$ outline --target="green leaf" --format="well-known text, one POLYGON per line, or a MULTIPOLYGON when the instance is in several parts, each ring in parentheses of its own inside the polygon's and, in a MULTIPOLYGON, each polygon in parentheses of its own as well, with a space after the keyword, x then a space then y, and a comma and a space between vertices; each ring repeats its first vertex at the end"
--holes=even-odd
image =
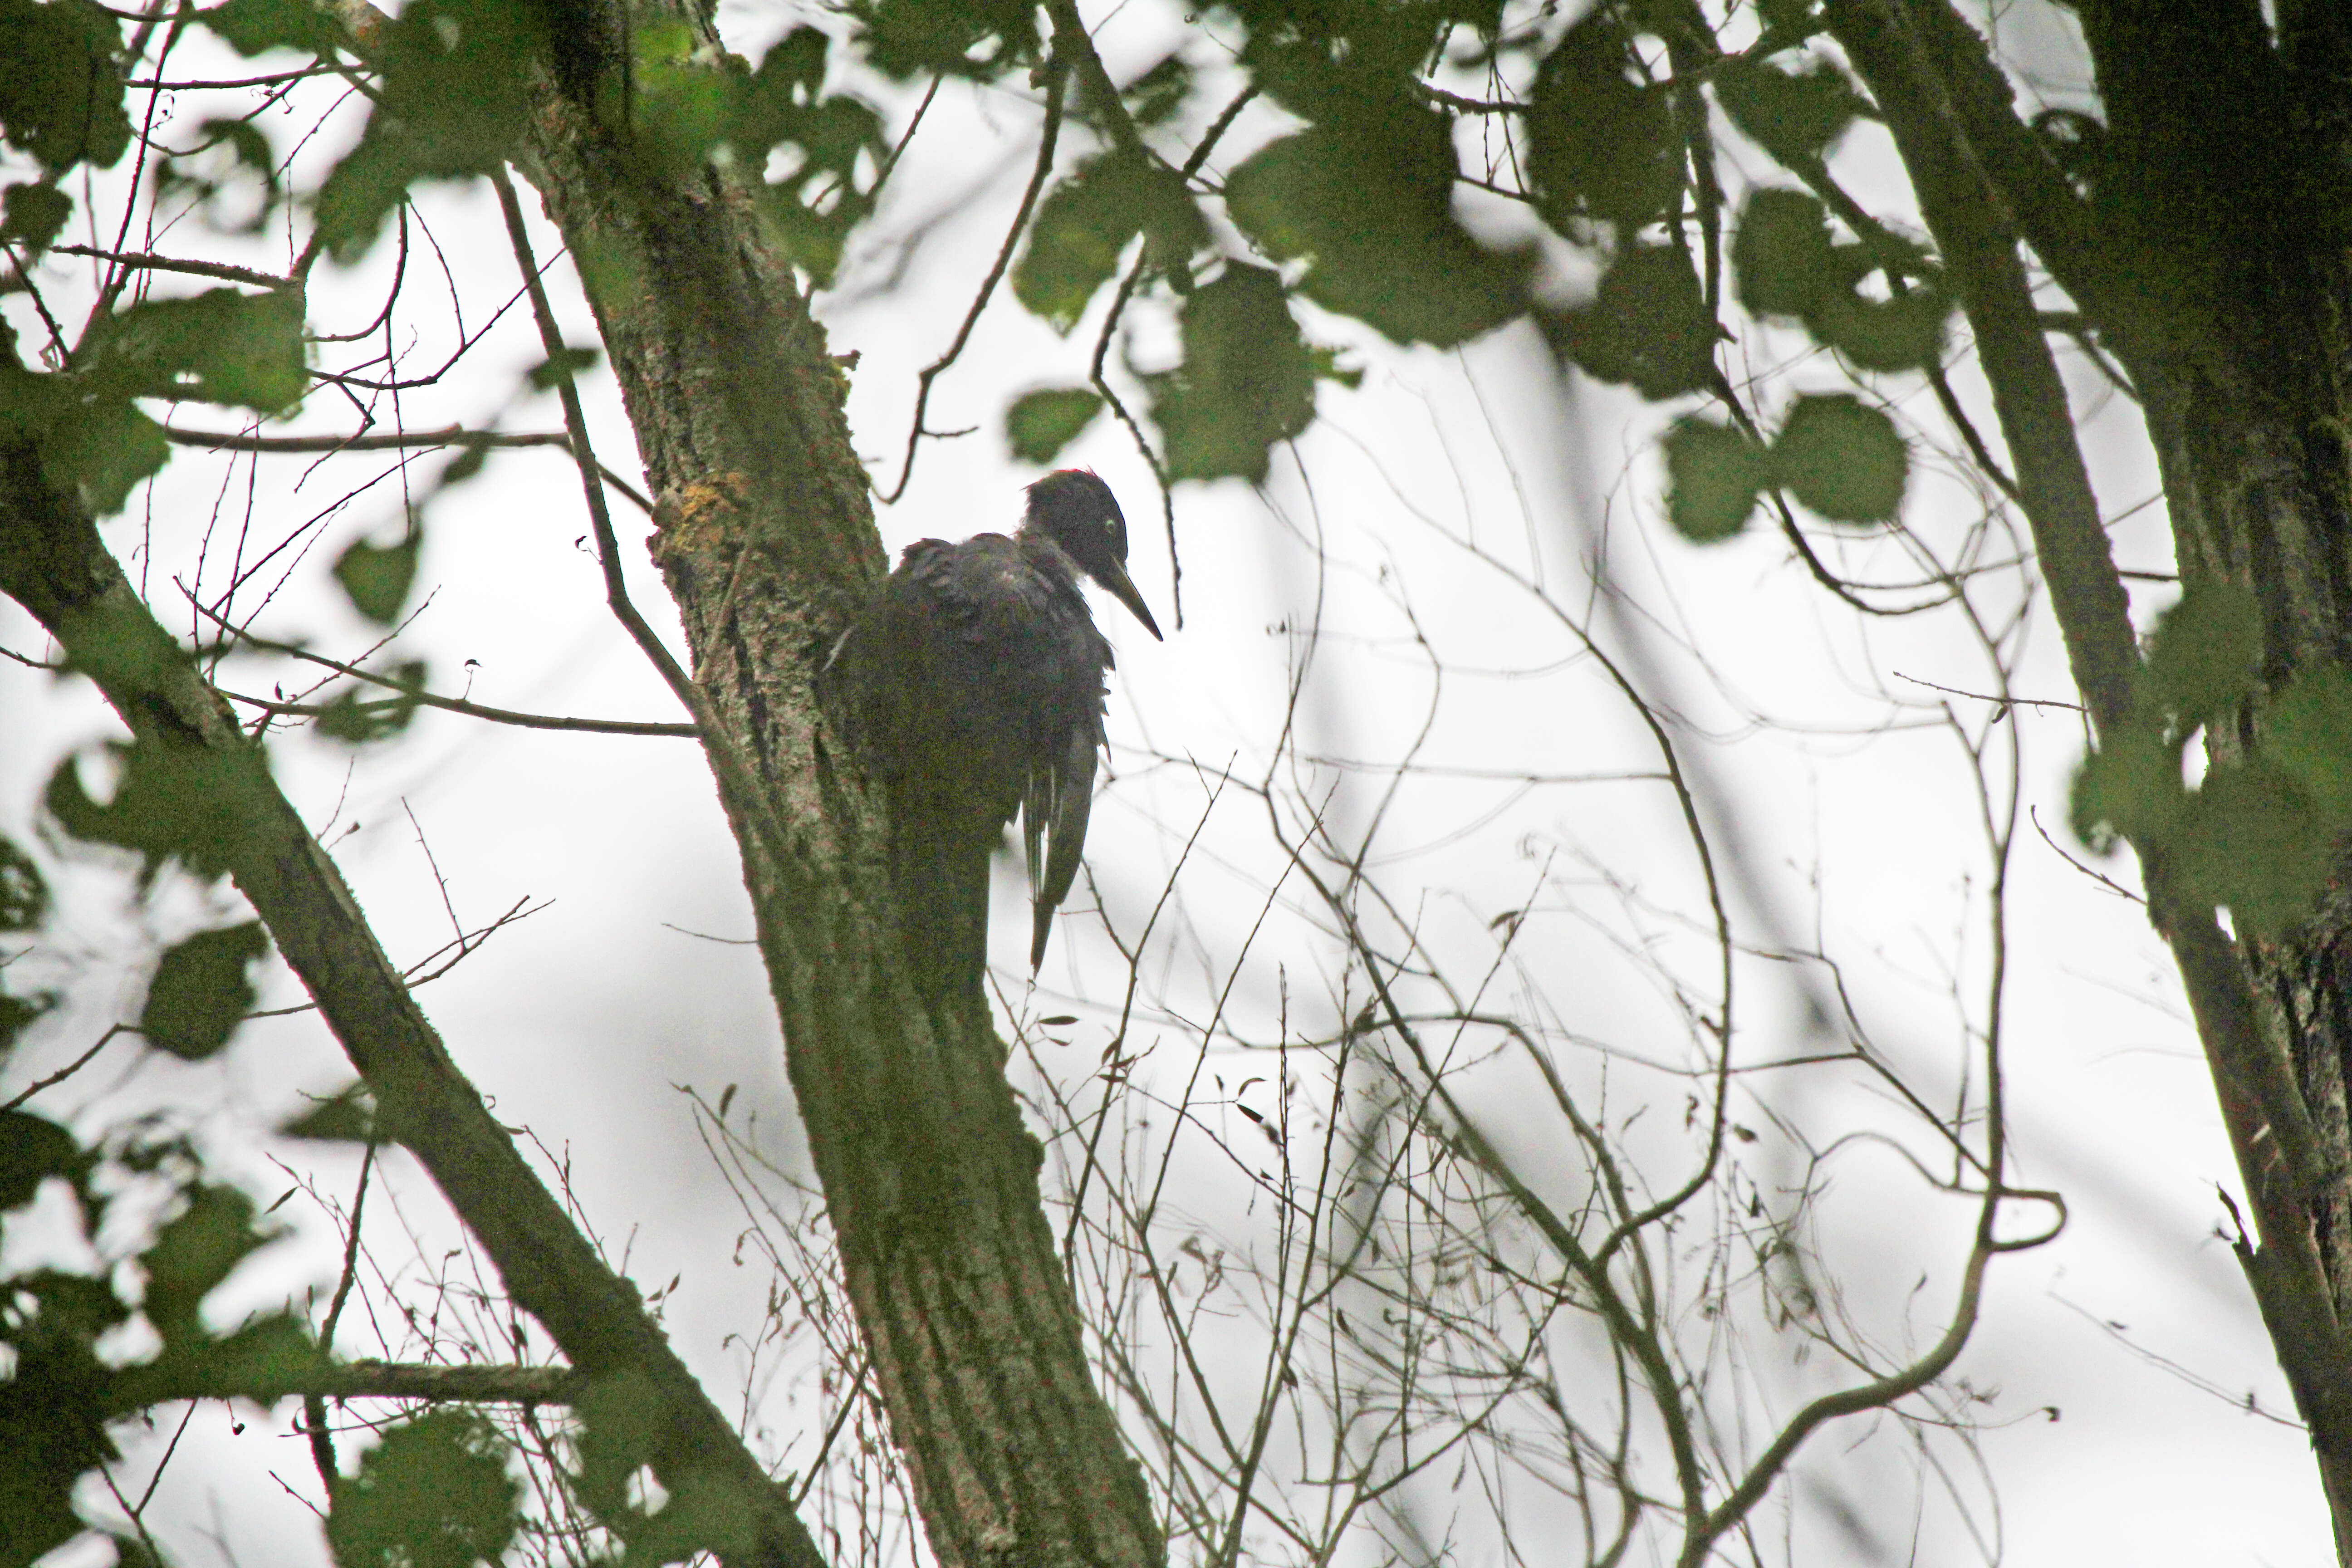
MULTIPOLYGON (((282 195, 276 156, 266 134, 249 120, 217 117, 202 121, 197 128, 200 153, 223 144, 230 150, 236 168, 246 172, 260 186, 262 197, 257 210, 227 231, 247 235, 260 233, 282 195)), ((159 200, 164 193, 185 193, 200 202, 209 203, 230 186, 228 182, 186 172, 188 158, 167 157, 158 160, 159 200)))
POLYGON ((119 395, 241 405, 268 415, 299 404, 308 387, 302 295, 294 289, 251 295, 223 287, 189 298, 145 300, 101 319, 82 353, 89 380, 119 395))
POLYGON ((162 1228, 155 1241, 139 1257, 147 1279, 142 1310, 169 1344, 195 1344, 205 1339, 197 1316, 203 1299, 229 1276, 242 1260, 276 1237, 257 1228, 254 1204, 241 1193, 225 1185, 204 1184, 190 1189, 188 1208, 162 1228))
POLYGON ((2263 752, 2319 809, 2337 822, 2352 823, 2352 671, 2333 663, 2302 671, 2269 703, 2263 724, 2263 752))
POLYGON ((2167 841, 2184 879, 2203 899, 2229 907, 2233 921, 2242 931, 2269 937, 2283 934, 2307 917, 2336 862, 2342 823, 2320 812, 2287 778, 2257 761, 2211 768, 2195 796, 2187 829, 2167 841))
POLYGON ((763 211, 794 261, 822 286, 830 283, 849 231, 872 212, 888 149, 880 117, 871 106, 845 95, 823 93, 832 40, 815 27, 801 26, 773 47, 743 86, 724 133, 738 160, 754 170, 766 170, 773 149, 785 146, 790 171, 767 186, 763 211))
POLYGON ((2182 781, 2180 746, 2143 724, 2102 737, 2098 749, 2086 758, 2074 781, 2069 807, 2076 837, 2101 851, 2110 848, 2118 836, 2144 844, 2162 844, 2186 823, 2192 806, 2182 781))
POLYGON ((857 26, 860 49, 873 68, 900 81, 922 73, 987 82, 1038 60, 1041 52, 1034 9, 1023 0, 850 0, 842 7, 857 26))
POLYGON ((1805 321, 1819 341, 1846 357, 1859 370, 1885 374, 1924 369, 1942 358, 1945 325, 1957 305, 1937 279, 1908 286, 1905 291, 1883 300, 1867 299, 1855 292, 1829 294, 1818 300, 1805 321))
POLYGON ((634 28, 629 41, 635 53, 633 80, 636 94, 631 107, 637 158, 666 179, 684 176, 727 139, 728 123, 741 95, 744 77, 740 61, 711 58, 700 47, 694 30, 680 20, 650 20, 634 28))
POLYGON ((1763 187, 1751 192, 1740 213, 1730 254, 1737 294, 1743 306, 1756 316, 1806 316, 1826 290, 1849 289, 1855 279, 1850 275, 1852 257, 1841 257, 1832 244, 1825 208, 1815 197, 1795 191, 1763 187))
POLYGON ((25 931, 38 926, 47 912, 49 899, 47 886, 37 864, 22 847, 4 835, 0 835, 0 932, 25 931))
POLYGON ((28 999, 0 993, 0 1060, 5 1060, 25 1029, 54 1008, 58 999, 53 993, 28 999))
POLYGON ((520 1487, 509 1472, 509 1447, 492 1426, 477 1413, 439 1409, 394 1428, 363 1458, 359 1473, 335 1489, 325 1531, 337 1568, 464 1568, 498 1563, 519 1531, 520 1487))
POLYGON ((12 1565, 30 1563, 86 1529, 71 1503, 77 1480, 83 1473, 120 1457, 106 1431, 107 1372, 89 1352, 89 1341, 127 1316, 108 1288, 99 1281, 41 1270, 12 1278, 5 1338, 18 1352, 13 1376, 0 1384, 0 1559, 12 1565))
POLYGON ((1360 320, 1396 342, 1454 346, 1497 327, 1525 310, 1532 250, 1489 251, 1473 239, 1454 216, 1452 200, 1457 168, 1449 118, 1399 90, 1375 90, 1307 132, 1276 141, 1245 161, 1225 182, 1228 213, 1262 252, 1276 259, 1307 261, 1298 291, 1328 309, 1360 320))
POLYGON ((248 973, 251 964, 268 953, 269 939, 258 921, 201 933, 168 949, 151 984, 139 1027, 150 1043, 184 1060, 202 1060, 221 1050, 254 1005, 257 996, 248 973))
POLYGON ((1735 54, 1723 58, 1711 78, 1726 112, 1738 130, 1786 165, 1826 156, 1864 105, 1841 71, 1828 60, 1814 58, 1801 72, 1789 72, 1735 54))
POLYGON ((281 1312, 261 1317, 220 1338, 199 1346, 187 1345, 179 1360, 201 1368, 208 1382, 256 1392, 266 1404, 268 1392, 298 1389, 320 1363, 319 1351, 307 1321, 288 1312, 281 1312))
POLYGON ((1183 304, 1181 320, 1184 363, 1175 373, 1150 378, 1153 416, 1164 436, 1169 473, 1173 479, 1211 479, 1231 475, 1259 482, 1268 470, 1267 447, 1302 433, 1314 416, 1314 364, 1274 271, 1233 261, 1216 280, 1196 289, 1183 304))
POLYGON ((321 55, 344 44, 343 32, 327 10, 306 0, 226 0, 226 3, 197 13, 195 18, 247 58, 278 47, 292 48, 321 55))
POLYGON ((1633 384, 1644 397, 1656 401, 1706 389, 1715 382, 1714 350, 1722 334, 1706 304, 1689 258, 1672 246, 1636 246, 1620 254, 1601 279, 1595 300, 1587 307, 1542 318, 1542 324, 1556 351, 1601 381, 1633 384))
POLYGON ((337 559, 331 572, 356 611, 368 619, 383 626, 394 623, 411 592, 421 552, 424 531, 413 525, 402 539, 388 546, 377 546, 362 538, 346 548, 337 559))
POLYGON ((1095 293, 1113 277, 1125 247, 1139 234, 1147 237, 1150 263, 1162 271, 1181 268, 1210 242, 1209 232, 1180 174, 1158 163, 1115 152, 1084 165, 1040 203, 1025 250, 1013 273, 1013 292, 1023 305, 1065 334, 1075 327, 1095 293))
POLYGON ((527 380, 534 389, 543 392, 553 391, 593 368, 602 356, 597 347, 566 345, 527 371, 527 380))
POLYGON ((2183 729, 2224 716, 2255 689, 2263 664, 2263 625, 2261 608, 2251 590, 2236 582, 2200 576, 2186 583, 2182 597, 2159 618, 2150 638, 2143 679, 2145 693, 2163 710, 2188 721, 2183 729))
POLYGON ((53 1175, 77 1181, 91 1162, 67 1130, 42 1117, 22 1110, 0 1111, 0 1211, 15 1209, 31 1201, 42 1183, 53 1175))
POLYGON ((379 1142, 373 1100, 363 1082, 355 1081, 299 1117, 281 1124, 277 1131, 283 1136, 317 1141, 364 1142, 379 1142))
POLYGON ((1891 522, 1898 513, 1907 483, 1907 451, 1891 419, 1883 411, 1866 406, 1850 394, 1800 396, 1770 448, 1771 470, 1775 480, 1809 509, 1829 521, 1861 525, 1891 522))
POLYGON ((1007 443, 1017 460, 1039 466, 1050 464, 1058 453, 1087 427, 1102 407, 1101 395, 1089 388, 1048 388, 1024 394, 1006 411, 1007 443))
POLYGON ((385 740, 405 731, 421 705, 411 692, 425 687, 427 668, 424 660, 410 660, 394 667, 389 676, 412 690, 388 696, 378 686, 345 687, 316 720, 319 729, 332 738, 355 745, 385 740))
POLYGON ((81 162, 102 167, 113 165, 129 145, 131 128, 125 106, 126 86, 119 22, 91 0, 0 0, 0 135, 54 175, 81 162))
POLYGON ((1669 520, 1678 532, 1695 542, 1714 542, 1732 538, 1743 530, 1762 489, 1770 480, 1770 463, 1766 451, 1739 430, 1694 418, 1678 420, 1663 440, 1668 479, 1667 500, 1669 520))
POLYGON ((1750 193, 1735 235, 1731 257, 1738 297, 1757 316, 1796 316, 1822 345, 1837 350, 1862 370, 1883 373, 1914 370, 1937 363, 1942 351, 1944 327, 1956 305, 1935 269, 1914 247, 1874 233, 1866 243, 1835 243, 1823 205, 1810 195, 1765 187, 1750 193), (1906 279, 1903 289, 1885 299, 1872 299, 1860 292, 1861 282, 1884 266, 1906 279))
POLYGON ((5 195, 5 214, 0 214, 0 239, 9 240, 29 254, 37 255, 53 243, 71 214, 72 199, 52 183, 22 183, 7 186, 5 195))
POLYGON ((1171 54, 1121 89, 1131 120, 1145 129, 1157 129, 1174 121, 1192 90, 1195 74, 1181 54, 1171 54))
POLYGON ((171 458, 171 447, 162 426, 126 399, 69 385, 75 406, 47 427, 38 441, 43 469, 51 483, 72 491, 92 516, 104 517, 121 511, 138 485, 160 470, 171 458))
POLYGON ((581 1426, 574 1442, 580 1466, 572 1479, 583 1501, 601 1518, 612 1519, 631 1513, 628 1481, 660 1451, 668 1433, 659 1394, 644 1372, 626 1366, 594 1379, 573 1402, 573 1414, 581 1426))
POLYGON ((498 0, 414 0, 371 38, 370 61, 379 73, 376 100, 358 142, 323 182, 313 210, 319 232, 335 260, 350 265, 372 246, 390 215, 416 180, 467 177, 487 173, 511 153, 527 120, 529 87, 545 50, 544 13, 541 7, 498 0))
POLYGON ((1538 70, 1528 119, 1529 169, 1545 218, 1566 234, 1582 218, 1617 224, 1622 237, 1664 216, 1680 199, 1685 153, 1664 89, 1639 83, 1629 75, 1633 40, 1611 11, 1601 6, 1570 28, 1538 70))
POLYGON ((152 865, 177 858, 194 875, 212 878, 228 870, 241 849, 247 816, 271 810, 275 801, 263 752, 256 749, 221 752, 179 750, 153 741, 137 743, 110 742, 102 752, 118 762, 121 773, 110 801, 100 806, 84 791, 75 760, 68 757, 53 774, 45 795, 45 807, 62 831, 73 838, 137 850, 152 865))

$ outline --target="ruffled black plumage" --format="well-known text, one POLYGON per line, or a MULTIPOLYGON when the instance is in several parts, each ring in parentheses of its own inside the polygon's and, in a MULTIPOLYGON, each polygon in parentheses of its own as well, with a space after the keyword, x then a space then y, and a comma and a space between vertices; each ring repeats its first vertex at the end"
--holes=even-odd
POLYGON ((988 856, 1016 813, 1022 820, 1033 903, 1032 968, 1040 962, 1054 914, 1072 886, 1081 860, 1100 747, 1111 647, 1092 620, 1078 578, 1092 575, 1160 635, 1125 572, 1125 521, 1107 486, 1090 472, 1066 469, 1031 486, 1026 518, 1013 537, 984 532, 957 543, 919 540, 835 649, 829 668, 845 685, 871 763, 887 794, 893 825, 892 871, 904 933, 919 970, 946 990, 976 992, 985 959, 988 856))

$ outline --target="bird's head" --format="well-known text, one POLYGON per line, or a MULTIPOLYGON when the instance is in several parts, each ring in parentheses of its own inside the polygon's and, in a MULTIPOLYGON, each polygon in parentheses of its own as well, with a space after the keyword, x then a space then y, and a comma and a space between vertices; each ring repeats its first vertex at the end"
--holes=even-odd
POLYGON ((1024 531, 1036 531, 1053 542, 1075 563, 1128 607, 1157 639, 1162 637, 1142 597, 1126 572, 1128 543, 1124 516, 1108 486, 1090 469, 1064 469, 1050 474, 1028 487, 1024 531))

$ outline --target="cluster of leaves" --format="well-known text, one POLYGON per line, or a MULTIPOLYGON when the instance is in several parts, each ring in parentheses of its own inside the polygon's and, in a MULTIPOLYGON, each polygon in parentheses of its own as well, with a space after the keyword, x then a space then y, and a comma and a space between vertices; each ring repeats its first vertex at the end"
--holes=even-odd
MULTIPOLYGON (((46 1184, 63 1183, 85 1246, 106 1230, 108 1206, 131 1194, 143 1203, 157 1182, 170 1186, 169 1218, 137 1252, 93 1274, 43 1267, 0 1279, 0 1342, 14 1354, 14 1376, 0 1384, 0 1564, 26 1564, 84 1531, 70 1498, 80 1475, 119 1457, 107 1425, 150 1404, 147 1390, 207 1384, 269 1389, 294 1386, 317 1355, 308 1325, 288 1311, 261 1316, 223 1334, 204 1325, 202 1301, 244 1260, 278 1234, 242 1193, 202 1180, 200 1160, 184 1138, 139 1128, 107 1151, 84 1149, 64 1127, 25 1110, 0 1111, 0 1233, 26 1216, 46 1184), (126 1366, 106 1342, 142 1314, 162 1346, 152 1359, 126 1366), (144 1280, 135 1303, 124 1289, 135 1276, 144 1280)), ((150 1561, 136 1542, 117 1540, 126 1563, 150 1561)))
MULTIPOLYGON (((280 1233, 242 1192, 206 1179, 200 1152, 186 1137, 137 1123, 100 1149, 85 1148, 67 1127, 27 1110, 0 1110, 0 1245, 12 1225, 31 1222, 52 1233, 63 1206, 83 1252, 104 1265, 89 1273, 41 1267, 0 1279, 0 1565, 21 1568, 86 1531, 71 1502, 80 1476, 120 1457, 109 1425, 194 1391, 229 1391, 265 1406, 303 1391, 329 1363, 304 1318, 283 1310, 222 1332, 205 1326, 202 1303, 244 1260, 280 1233), (110 1258, 97 1239, 134 1226, 109 1221, 110 1205, 168 1215, 145 1244, 110 1258), (161 1349, 134 1362, 127 1356, 141 1336, 124 1331, 142 1315, 161 1349), (33 1205, 54 1183, 66 1201, 34 1218, 33 1205)), ((341 1568, 461 1568, 499 1560, 520 1531, 521 1490, 510 1443, 478 1413, 443 1408, 392 1428, 331 1490, 326 1538, 341 1568)), ((107 804, 92 802, 70 761, 53 776, 46 800, 51 818, 69 837, 137 852, 151 872, 167 859, 199 876, 216 875, 235 850, 235 803, 254 777, 145 745, 112 748, 118 782, 107 804)), ((648 1511, 631 1483, 667 1440, 644 1390, 608 1384, 582 1400, 574 1491, 636 1562, 677 1563, 709 1549, 750 1550, 757 1530, 731 1492, 686 1489, 648 1511)), ((256 1001, 250 968, 268 950, 261 925, 251 921, 199 933, 165 950, 135 1026, 150 1047, 194 1062, 221 1051, 256 1001)), ((0 837, 0 936, 36 932, 49 915, 51 894, 35 858, 0 837)), ((355 1085, 278 1129, 291 1138, 366 1143, 383 1135, 367 1096, 355 1085)), ((45 1004, 9 1001, 0 1057, 45 1004)), ((127 1564, 152 1566, 142 1544, 126 1536, 115 1543, 127 1564)))
POLYGON ((2104 850, 2123 838, 2201 900, 2226 907, 2242 933, 2275 937, 2307 918, 2339 866, 2344 837, 2352 831, 2352 672, 2331 663, 2266 681, 2260 611, 2252 592, 2234 583, 2198 579, 2151 636, 2137 691, 2135 722, 2104 737, 2077 776, 2073 795, 2074 826, 2085 841, 2104 850), (2219 736, 2224 743, 2207 745, 2204 776, 2194 789, 2185 782, 2185 752, 2195 741, 2219 736))
MULTIPOLYGON (((256 294, 215 288, 189 298, 146 300, 96 315, 77 342, 51 342, 41 352, 47 372, 27 369, 13 334, 0 322, 0 438, 32 446, 55 482, 74 489, 89 510, 104 514, 120 509, 134 486, 159 469, 170 454, 161 429, 136 404, 142 398, 210 402, 275 414, 298 403, 308 386, 300 290, 293 287, 256 294)), ((8 187, 0 235, 23 255, 36 255, 57 240, 73 207, 61 182, 77 166, 110 167, 131 145, 127 68, 119 19, 89 0, 6 0, 0 4, 0 57, 11 64, 0 76, 0 136, 40 163, 39 179, 8 187)), ((232 138, 240 159, 252 155, 259 134, 244 126, 232 138)))
MULTIPOLYGON (((140 1126, 104 1150, 83 1149, 63 1126, 24 1110, 0 1111, 0 1233, 26 1219, 47 1184, 62 1184, 82 1247, 107 1265, 89 1274, 39 1268, 0 1279, 0 1342, 15 1359, 13 1376, 0 1384, 0 1566, 20 1568, 89 1530, 71 1504, 79 1477, 121 1457, 109 1425, 191 1389, 236 1389, 264 1407, 298 1392, 326 1363, 305 1320, 287 1310, 260 1315, 225 1333, 205 1325, 202 1304, 247 1258, 283 1233, 240 1191, 203 1179, 201 1156, 185 1137, 140 1126), (135 1252, 109 1259, 94 1239, 109 1232, 109 1205, 149 1206, 160 1183, 165 1219, 135 1252), (139 1338, 123 1332, 142 1315, 161 1349, 135 1362, 122 1352, 139 1338)), ((519 1533, 520 1492, 509 1445, 477 1413, 439 1409, 394 1427, 331 1488, 325 1535, 341 1568, 461 1568, 498 1560, 519 1533)), ((283 1131, 304 1137, 366 1136, 339 1100, 283 1131)), ((124 1563, 153 1568, 142 1542, 122 1533, 112 1543, 124 1563)))
MULTIPOLYGON (((45 1254, 81 1252, 100 1263, 87 1272, 41 1266, 0 1279, 0 1568, 21 1568, 88 1530, 71 1500, 81 1476, 121 1457, 109 1426, 191 1390, 232 1390, 265 1406, 299 1391, 326 1363, 306 1320, 289 1310, 265 1313, 223 1332, 205 1324, 202 1304, 243 1262, 282 1233, 241 1191, 206 1179, 200 1152, 184 1135, 137 1122, 96 1148, 84 1147, 66 1126, 26 1109, 0 1110, 0 1244, 16 1224, 39 1224, 45 1254), (151 1211, 165 1216, 140 1246, 109 1251, 101 1240, 142 1228, 135 1216, 151 1211), (142 1317, 156 1348, 134 1360, 142 1317), (76 1233, 68 1247, 54 1234, 61 1213, 76 1233), (33 1207, 54 1186, 64 1204, 33 1207)), ((518 1532, 520 1491, 506 1443, 477 1415, 439 1411, 394 1429, 332 1492, 327 1538, 342 1568, 462 1568, 498 1558, 518 1532)), ((149 988, 137 1029, 151 1046, 191 1061, 219 1052, 254 1003, 249 969, 268 945, 258 923, 202 932, 167 950, 149 988)), ((215 867, 225 844, 199 828, 198 803, 210 783, 131 747, 111 803, 91 804, 68 765, 52 782, 47 800, 58 826, 78 836, 205 868, 215 867)), ((0 837, 0 934, 35 931, 48 915, 51 896, 37 863, 17 845, 0 837)), ((299 1138, 365 1142, 377 1134, 363 1098, 347 1092, 280 1129, 299 1138)), ((124 1533, 112 1542, 124 1563, 153 1568, 142 1541, 124 1533)), ((14 1002, 0 1057, 38 1005, 14 1002)))
POLYGON ((1797 396, 1776 436, 1767 445, 1737 429, 1692 416, 1678 421, 1665 437, 1668 514, 1678 532, 1697 542, 1709 542, 1733 537, 1744 528, 1763 492, 1779 488, 1827 521, 1861 526, 1884 521, 1897 514, 1907 480, 1907 452, 1886 416, 1846 393, 1797 396))
MULTIPOLYGON (((53 480, 100 516, 114 512, 171 455, 163 432, 140 400, 199 401, 280 416, 297 406, 310 385, 300 283, 270 289, 212 289, 191 298, 143 299, 119 310, 110 295, 77 340, 24 345, 0 322, 0 438, 30 445, 53 480)), ((782 245, 817 279, 829 279, 846 233, 870 211, 885 151, 877 115, 860 101, 823 93, 829 47, 824 34, 803 27, 775 47, 755 72, 732 57, 708 57, 681 28, 651 30, 635 40, 634 100, 617 110, 625 144, 657 169, 722 158, 756 171, 778 170, 765 209, 782 245)), ((560 53, 541 8, 503 0, 418 0, 371 32, 363 54, 374 100, 358 143, 332 168, 310 203, 319 239, 328 254, 348 263, 368 250, 415 182, 486 174, 519 152, 530 79, 560 53)), ((90 0, 0 0, 0 137, 39 164, 39 177, 0 191, 0 237, 21 257, 37 256, 58 239, 74 210, 63 177, 78 166, 112 167, 131 145, 129 69, 120 17, 90 0)), ((291 49, 330 60, 360 53, 326 9, 300 0, 229 0, 192 17, 245 57, 291 49)), ((195 151, 220 145, 264 190, 258 223, 281 197, 276 153, 250 120, 213 119, 197 127, 199 148, 159 160, 159 192, 209 198, 220 185, 184 167, 195 151)))
MULTIPOLYGON (((1108 150, 1079 160, 1039 206, 1013 278, 1016 298, 1059 332, 1070 332, 1127 264, 1127 290, 1161 289, 1175 301, 1182 362, 1144 380, 1169 478, 1264 477, 1269 448, 1312 423, 1316 384, 1338 373, 1300 328, 1302 303, 1364 323, 1395 342, 1450 347, 1528 317, 1565 361, 1654 400, 1733 397, 1716 361, 1722 342, 1713 168, 1719 117, 1805 185, 1833 192, 1825 159, 1867 104, 1834 63, 1807 47, 1815 27, 1805 0, 1759 6, 1763 31, 1744 52, 1727 53, 1692 0, 1606 0, 1552 38, 1505 35, 1500 5, 1470 0, 1339 0, 1309 8, 1240 2, 1226 7, 1246 33, 1238 59, 1250 86, 1297 124, 1244 157, 1219 184, 1189 174, 1089 111, 1108 150), (1542 297, 1532 246, 1475 239, 1455 213, 1465 183, 1517 197, 1558 236, 1601 263, 1592 298, 1563 309, 1542 297), (1503 68, 1525 61, 1526 102, 1471 103, 1433 85, 1438 67, 1503 68), (1504 127, 1511 185, 1465 163, 1464 118, 1504 127)), ((1751 193, 1733 222, 1728 260, 1739 303, 1755 318, 1794 324, 1858 374, 1915 373, 1937 364, 1953 303, 1932 257, 1843 203, 1837 222, 1817 195, 1769 186, 1751 193)), ((1679 500, 1671 515, 1689 539, 1710 542, 1737 533, 1762 490, 1784 487, 1826 518, 1861 525, 1892 520, 1905 493, 1906 448, 1882 411, 1850 398, 1801 400, 1769 446, 1686 420, 1667 450, 1679 500)), ((932 0, 869 0, 856 9, 868 57, 885 68, 987 77, 1055 65, 1025 18, 932 0)), ((1098 384, 1027 392, 1009 409, 1005 430, 1015 456, 1043 465, 1086 428, 1104 403, 1098 384)), ((1173 117, 1190 86, 1181 55, 1139 81, 1129 117, 1141 133, 1173 117)))

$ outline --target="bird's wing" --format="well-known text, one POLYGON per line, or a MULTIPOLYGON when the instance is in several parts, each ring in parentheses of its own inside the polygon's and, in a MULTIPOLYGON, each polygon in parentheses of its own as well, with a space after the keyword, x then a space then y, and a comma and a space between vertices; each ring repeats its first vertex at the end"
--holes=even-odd
POLYGON ((1061 756, 1050 765, 1033 768, 1024 787, 1022 810, 1025 855, 1033 901, 1032 969, 1036 970, 1042 959, 1054 915, 1072 887, 1081 862, 1089 817, 1100 735, 1097 726, 1081 724, 1070 727, 1061 756))

